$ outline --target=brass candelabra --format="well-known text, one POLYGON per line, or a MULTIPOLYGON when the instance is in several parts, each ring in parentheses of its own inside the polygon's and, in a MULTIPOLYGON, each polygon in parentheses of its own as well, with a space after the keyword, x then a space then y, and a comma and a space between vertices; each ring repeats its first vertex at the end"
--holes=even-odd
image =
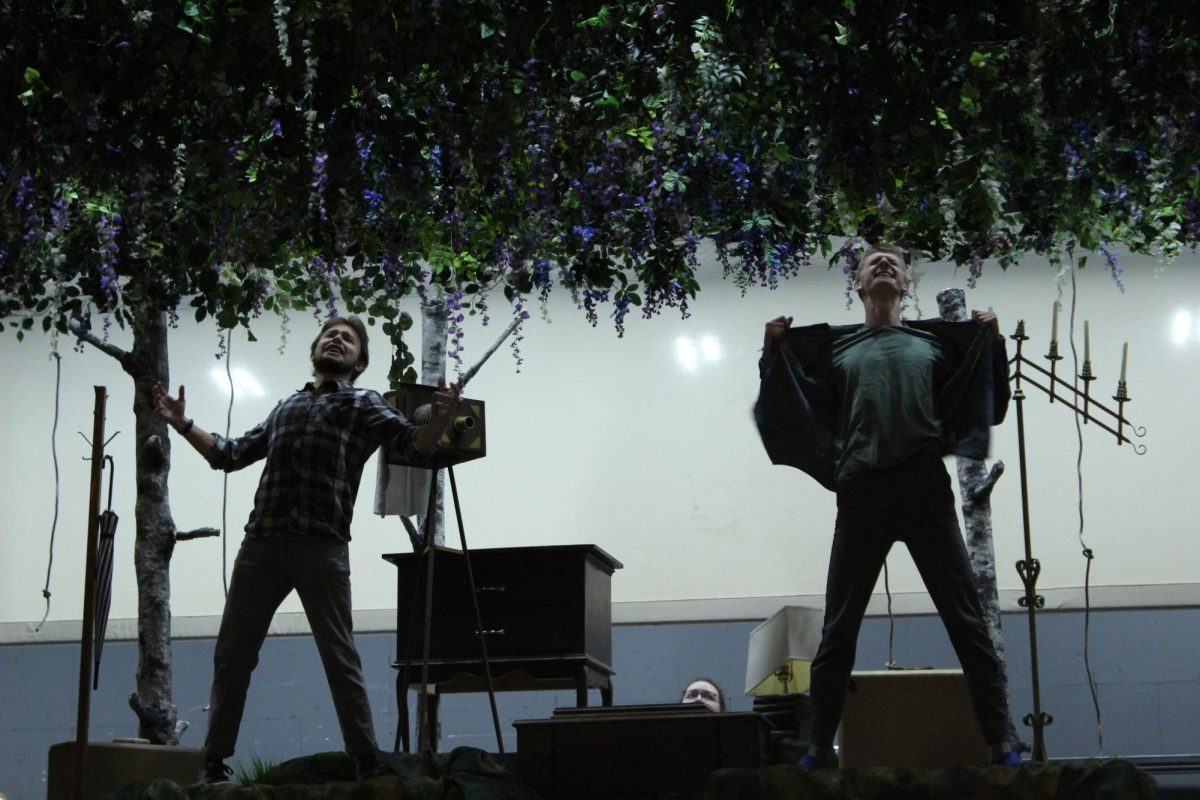
POLYGON ((1040 562, 1033 556, 1031 534, 1023 405, 1025 399, 1024 384, 1032 385, 1048 396, 1050 403, 1060 403, 1075 412, 1087 424, 1091 423, 1114 435, 1119 446, 1128 442, 1136 454, 1143 455, 1148 448, 1129 439, 1127 430, 1140 438, 1146 435, 1145 428, 1131 425, 1125 417, 1125 404, 1130 402, 1125 377, 1125 359, 1123 355, 1122 372, 1113 400, 1118 404, 1116 410, 1093 399, 1089 388, 1096 377, 1092 371, 1090 353, 1085 351, 1085 358, 1078 378, 1083 388, 1058 376, 1056 363, 1064 358, 1059 354, 1056 335, 1052 337, 1045 359, 1050 362, 1049 370, 1029 359, 1023 352, 1023 345, 1029 338, 1025 332, 1025 322, 1021 320, 1010 338, 1016 342, 1016 355, 1009 361, 1014 368, 1010 377, 1013 384, 1013 398, 1016 402, 1023 530, 1024 534, 1024 558, 1017 562, 1016 567, 1024 588, 1024 594, 1017 603, 1027 611, 1029 626, 1033 711, 1022 719, 1033 731, 1033 760, 1043 762, 1047 759, 1043 729, 1053 722, 1053 717, 1042 709, 1040 694, 1036 624, 1036 612, 1045 606, 1044 596, 1037 593, 1036 585, 1041 569, 1040 562))

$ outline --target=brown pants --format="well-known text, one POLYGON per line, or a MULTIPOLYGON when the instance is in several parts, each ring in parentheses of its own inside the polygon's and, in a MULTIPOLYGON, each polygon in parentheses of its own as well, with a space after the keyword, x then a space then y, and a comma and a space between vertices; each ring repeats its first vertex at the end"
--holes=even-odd
POLYGON ((377 752, 373 723, 352 627, 348 548, 344 542, 305 537, 246 537, 236 559, 214 654, 214 668, 205 751, 207 759, 226 759, 233 755, 251 676, 274 613, 293 588, 297 590, 323 663, 347 752, 356 757, 377 752))

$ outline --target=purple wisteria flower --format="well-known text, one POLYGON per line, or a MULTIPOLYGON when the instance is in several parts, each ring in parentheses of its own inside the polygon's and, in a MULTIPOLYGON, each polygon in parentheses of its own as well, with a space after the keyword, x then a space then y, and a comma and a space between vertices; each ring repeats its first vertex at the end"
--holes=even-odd
POLYGON ((326 164, 329 154, 323 153, 314 158, 313 165, 313 179, 310 185, 313 190, 313 204, 317 207, 319 218, 323 221, 327 221, 327 212, 324 199, 329 177, 326 172, 326 164))
POLYGON ((109 304, 114 303, 118 289, 118 276, 115 268, 119 255, 119 247, 117 241, 120 231, 122 220, 121 214, 101 215, 97 232, 99 241, 98 254, 100 258, 100 291, 109 304))
POLYGON ((13 199, 14 205, 21 216, 23 230, 22 241, 29 245, 36 237, 38 232, 37 217, 35 211, 34 197, 35 193, 33 180, 30 174, 26 173, 19 180, 15 190, 13 199))
POLYGON ((582 308, 585 312, 585 317, 590 324, 594 327, 598 324, 597 305, 608 302, 609 292, 605 290, 584 289, 582 292, 578 292, 576 297, 577 307, 582 308))
POLYGON ((50 211, 51 221, 51 230, 52 236, 56 236, 61 235, 66 228, 68 223, 68 206, 66 200, 62 198, 57 198, 52 202, 50 211))
MULTIPOLYGON (((307 262, 308 271, 312 276, 325 282, 327 287, 327 298, 325 304, 326 319, 338 316, 338 311, 336 303, 337 289, 337 276, 335 262, 326 260, 319 256, 310 256, 307 262)), ((314 316, 318 315, 314 308, 314 316)))
POLYGON ((441 180, 443 168, 442 157, 442 149, 440 145, 434 145, 430 150, 428 158, 428 168, 430 176, 437 182, 441 180))
POLYGON ((460 371, 463 365, 462 354, 465 348, 462 342, 464 335, 462 324, 466 320, 462 311, 463 305, 462 300, 463 294, 460 290, 446 295, 446 318, 449 323, 447 331, 449 340, 448 358, 456 362, 460 371))
POLYGON ((731 161, 730 168, 730 172, 735 184, 738 197, 744 199, 750 188, 750 169, 740 155, 735 155, 731 161))
POLYGON ((982 276, 984 260, 981 254, 977 251, 972 251, 967 263, 968 269, 968 275, 967 284, 968 288, 976 288, 978 280, 982 276))
POLYGON ((1102 243, 1099 247, 1100 252, 1104 256, 1106 265, 1109 270, 1115 284, 1121 292, 1125 292, 1124 274, 1124 270, 1120 263, 1117 255, 1115 251, 1109 248, 1109 243, 1102 243))
POLYGON ((364 172, 366 172, 371 153, 376 137, 372 136, 369 140, 363 133, 359 132, 354 135, 354 141, 360 162, 360 169, 364 172))
POLYGON ((614 307, 611 315, 613 319, 618 338, 623 338, 625 331, 624 321, 632 305, 632 300, 627 297, 622 297, 614 302, 614 307))
POLYGON ((1079 153, 1069 142, 1065 142, 1063 146, 1063 158, 1067 165, 1066 176, 1068 181, 1074 181, 1086 174, 1086 169, 1080 167, 1081 158, 1079 153))

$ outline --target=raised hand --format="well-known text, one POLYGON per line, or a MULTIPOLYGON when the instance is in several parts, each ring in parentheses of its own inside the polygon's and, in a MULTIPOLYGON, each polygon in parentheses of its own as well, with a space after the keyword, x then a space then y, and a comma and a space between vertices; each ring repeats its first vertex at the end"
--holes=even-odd
POLYGON ((153 387, 153 397, 155 404, 155 411, 163 420, 173 427, 178 428, 184 424, 187 420, 185 412, 186 403, 184 386, 180 385, 178 397, 172 397, 160 382, 153 387))
POLYGON ((437 388, 434 395, 435 416, 444 426, 457 411, 459 406, 459 399, 465 382, 461 378, 448 388, 444 378, 439 378, 437 388))
POLYGON ((793 317, 787 316, 781 316, 769 321, 765 325, 763 351, 765 355, 771 352, 777 340, 782 337, 791 326, 793 317))
POLYGON ((971 319, 983 327, 989 328, 993 333, 995 337, 1000 338, 1001 336, 997 315, 992 311, 971 310, 971 319))

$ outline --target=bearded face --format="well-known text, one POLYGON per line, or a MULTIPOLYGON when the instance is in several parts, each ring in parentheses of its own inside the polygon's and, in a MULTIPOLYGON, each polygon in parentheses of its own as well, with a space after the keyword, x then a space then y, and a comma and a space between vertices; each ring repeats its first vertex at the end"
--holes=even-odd
POLYGON ((357 334, 349 325, 337 324, 327 329, 315 342, 311 355, 315 372, 329 377, 356 377, 363 367, 360 363, 361 345, 357 334))

